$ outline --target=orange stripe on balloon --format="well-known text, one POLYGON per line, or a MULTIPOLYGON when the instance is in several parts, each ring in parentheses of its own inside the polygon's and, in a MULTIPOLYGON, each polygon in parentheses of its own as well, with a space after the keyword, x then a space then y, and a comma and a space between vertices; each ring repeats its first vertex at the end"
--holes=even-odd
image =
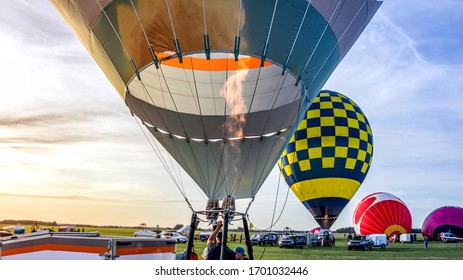
MULTIPOLYGON (((178 59, 170 59, 162 61, 163 65, 179 68, 192 70, 209 71, 227 71, 250 69, 259 68, 261 64, 261 59, 254 57, 240 57, 236 62, 234 58, 220 58, 207 60, 202 58, 192 57, 183 57, 183 63, 180 63, 178 59)), ((170 56, 164 53, 160 53, 156 55, 160 58, 170 56)), ((264 67, 272 65, 272 62, 264 61, 264 67)))

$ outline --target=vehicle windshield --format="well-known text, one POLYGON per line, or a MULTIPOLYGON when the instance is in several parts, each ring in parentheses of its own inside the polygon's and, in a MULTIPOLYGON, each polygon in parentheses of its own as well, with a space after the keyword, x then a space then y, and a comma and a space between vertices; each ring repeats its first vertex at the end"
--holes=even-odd
POLYGON ((290 240, 294 239, 294 236, 285 236, 285 238, 284 236, 282 240, 290 240))
POLYGON ((355 236, 351 239, 354 240, 362 240, 365 238, 362 236, 355 236))

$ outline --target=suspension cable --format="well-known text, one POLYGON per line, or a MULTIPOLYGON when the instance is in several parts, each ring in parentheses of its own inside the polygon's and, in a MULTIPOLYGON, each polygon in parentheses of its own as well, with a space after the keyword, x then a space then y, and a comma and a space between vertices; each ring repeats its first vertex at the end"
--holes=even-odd
MULTIPOLYGON (((290 188, 288 187, 286 194, 284 203, 280 212, 277 219, 276 219, 274 223, 270 225, 271 226, 265 229, 257 229, 263 231, 264 231, 268 230, 275 225, 276 225, 282 216, 283 213, 286 206, 290 188)), ((279 179, 279 183, 280 185, 280 181, 279 179)), ((279 177, 281 177, 280 175, 279 177)))
POLYGON ((341 1, 339 1, 329 19, 326 24, 320 37, 317 42, 315 47, 310 56, 307 62, 303 68, 299 76, 298 80, 300 79, 310 63, 315 53, 315 52, 318 48, 318 47, 322 40, 326 31, 330 25, 331 21, 333 18, 338 8, 341 3, 341 1))
POLYGON ((340 37, 336 42, 336 43, 331 50, 329 54, 324 61, 322 65, 319 69, 314 77, 310 83, 307 87, 308 88, 310 87, 315 79, 320 73, 323 68, 327 62, 329 58, 339 44, 339 43, 346 33, 348 29, 349 29, 353 22, 357 17, 364 6, 366 4, 367 0, 365 0, 362 5, 358 10, 348 25, 343 32, 340 37))
POLYGON ((194 210, 191 204, 188 199, 184 190, 180 185, 180 183, 175 177, 172 172, 169 168, 165 159, 162 155, 162 153, 157 145, 152 142, 146 133, 142 126, 138 120, 138 118, 134 117, 134 118, 136 122, 140 128, 151 147, 154 152, 155 152, 168 174, 171 178, 177 188, 184 198, 187 203, 189 208, 193 211, 195 211, 194 210))
POLYGON ((134 71, 136 76, 137 76, 138 80, 141 80, 140 74, 138 69, 135 63, 127 49, 120 36, 106 12, 98 0, 95 0, 96 4, 97 3, 104 15, 113 30, 119 41, 125 53, 129 59, 129 61, 134 71))
POLYGON ((296 43, 303 25, 305 21, 306 16, 311 5, 311 1, 313 0, 309 0, 305 11, 296 35, 294 40, 290 51, 287 57, 283 66, 283 70, 282 74, 284 73, 286 69, 290 59, 296 43))

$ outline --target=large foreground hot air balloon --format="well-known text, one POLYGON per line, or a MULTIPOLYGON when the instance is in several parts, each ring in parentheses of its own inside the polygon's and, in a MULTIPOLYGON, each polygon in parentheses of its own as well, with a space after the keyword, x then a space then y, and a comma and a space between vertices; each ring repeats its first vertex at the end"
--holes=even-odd
POLYGON ((220 199, 229 195, 239 198, 253 198, 277 160, 287 136, 301 109, 306 112, 300 101, 312 99, 361 33, 381 3, 375 0, 349 1, 320 0, 264 1, 236 0, 232 1, 190 0, 167 0, 163 1, 131 0, 50 0, 73 30, 104 72, 133 114, 140 118, 154 136, 195 181, 208 197, 220 199))
POLYGON ((307 107, 307 101, 313 99, 369 22, 381 3, 375 0, 350 1, 324 0, 293 0, 289 1, 267 0, 74 0, 50 0, 76 34, 111 82, 132 113, 142 121, 157 140, 192 178, 210 199, 235 198, 253 198, 275 164, 297 119, 301 119, 307 107))
POLYGON ((361 200, 354 211, 353 218, 355 233, 362 234, 385 234, 390 237, 396 234, 405 233, 410 233, 412 225, 412 218, 409 210, 403 201, 391 194, 383 192, 377 192, 367 196, 361 200))
POLYGON ((351 100, 342 94, 331 91, 321 91, 308 110, 305 117, 299 125, 283 153, 279 162, 279 166, 283 176, 291 189, 314 217, 318 224, 324 229, 329 229, 363 182, 371 165, 373 152, 373 140, 371 128, 367 119, 361 109, 351 100))
POLYGON ((434 210, 427 216, 423 223, 422 228, 422 235, 427 237, 431 240, 439 240, 439 234, 443 232, 450 232, 454 234, 458 237, 463 237, 463 208, 454 206, 445 206, 434 210))

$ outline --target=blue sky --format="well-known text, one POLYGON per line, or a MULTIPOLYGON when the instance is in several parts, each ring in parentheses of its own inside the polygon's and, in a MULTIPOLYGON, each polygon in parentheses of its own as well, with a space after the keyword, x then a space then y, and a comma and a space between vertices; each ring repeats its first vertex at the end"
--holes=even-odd
MULTIPOLYGON (((0 137, 0 218, 31 219, 72 223, 135 225, 144 222, 150 225, 172 226, 189 222, 191 213, 179 191, 166 173, 137 123, 106 78, 53 8, 47 1, 1 1, 0 28, 0 137)), ((463 134, 463 99, 461 91, 463 87, 463 2, 447 0, 437 1, 406 1, 390 0, 384 2, 368 27, 323 88, 340 92, 354 100, 364 111, 372 127, 375 146, 372 167, 363 185, 342 213, 333 228, 350 226, 355 205, 365 196, 376 191, 384 191, 399 196, 411 210, 414 228, 420 228, 426 216, 435 209, 444 205, 463 206, 460 173, 463 169, 461 141, 463 134)), ((266 228, 271 224, 273 209, 276 204, 275 218, 284 210, 274 228, 310 229, 316 226, 315 221, 290 191, 285 205, 287 187, 275 168, 258 193, 249 213, 253 224, 259 228, 266 228), (275 204, 278 183, 280 187, 275 204)), ((203 209, 206 197, 186 178, 185 191, 195 210, 203 209)), ((248 201, 239 201, 238 209, 245 209, 248 201)))

